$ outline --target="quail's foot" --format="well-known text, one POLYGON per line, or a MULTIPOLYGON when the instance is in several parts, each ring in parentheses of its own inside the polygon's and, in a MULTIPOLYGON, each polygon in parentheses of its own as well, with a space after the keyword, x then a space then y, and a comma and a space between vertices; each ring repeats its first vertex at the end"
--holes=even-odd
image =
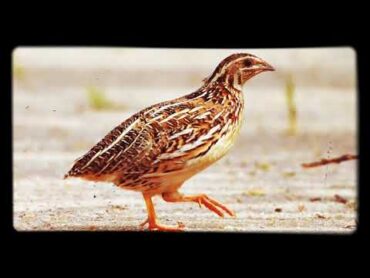
POLYGON ((161 231, 176 232, 183 231, 185 227, 184 224, 180 223, 176 226, 172 226, 160 224, 156 221, 152 222, 150 222, 148 218, 144 221, 144 222, 139 225, 142 228, 140 229, 144 229, 144 227, 147 223, 148 225, 148 229, 151 231, 161 231))

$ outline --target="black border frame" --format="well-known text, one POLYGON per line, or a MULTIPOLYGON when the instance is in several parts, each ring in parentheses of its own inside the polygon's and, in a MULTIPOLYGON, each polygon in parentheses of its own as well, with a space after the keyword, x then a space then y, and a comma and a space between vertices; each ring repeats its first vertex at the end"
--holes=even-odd
POLYGON ((257 243, 262 241, 268 244, 272 241, 284 242, 297 240, 307 243, 315 241, 333 243, 337 245, 338 241, 351 244, 362 240, 369 235, 369 211, 368 200, 369 192, 365 161, 367 156, 370 152, 366 142, 370 142, 370 131, 362 119, 369 119, 365 105, 364 97, 367 93, 366 86, 369 69, 369 62, 368 46, 360 42, 348 28, 340 29, 338 33, 324 28, 320 32, 303 30, 300 36, 291 37, 282 35, 274 30, 266 36, 259 37, 254 31, 250 36, 254 37, 253 41, 235 40, 225 40, 215 35, 206 37, 206 41, 198 38, 204 38, 204 32, 190 38, 183 35, 186 30, 180 29, 177 35, 173 35, 171 30, 167 33, 152 33, 142 30, 124 33, 101 33, 97 36, 94 32, 81 37, 81 33, 69 34, 59 30, 54 30, 52 34, 28 33, 30 34, 21 33, 22 39, 18 38, 19 33, 15 33, 6 44, 1 46, 0 64, 1 68, 0 83, 2 95, 2 100, 5 105, 2 110, 5 128, 9 131, 1 135, 4 164, 1 171, 4 183, 0 188, 2 191, 0 195, 3 199, 0 203, 1 207, 0 211, 2 223, 1 228, 1 237, 26 243, 32 242, 35 246, 42 242, 48 242, 60 239, 65 242, 82 243, 96 243, 103 239, 113 244, 119 240, 130 241, 134 239, 138 240, 142 243, 158 243, 165 239, 172 242, 182 240, 186 241, 190 238, 198 242, 226 240, 234 240, 257 243), (359 206, 358 211, 358 226, 356 231, 349 235, 283 233, 197 233, 193 232, 179 233, 116 232, 16 232, 13 227, 12 200, 12 101, 11 59, 12 50, 18 46, 79 46, 112 47, 116 46, 141 47, 222 48, 284 48, 352 46, 357 52, 358 94, 358 149, 360 155, 358 173, 359 206))

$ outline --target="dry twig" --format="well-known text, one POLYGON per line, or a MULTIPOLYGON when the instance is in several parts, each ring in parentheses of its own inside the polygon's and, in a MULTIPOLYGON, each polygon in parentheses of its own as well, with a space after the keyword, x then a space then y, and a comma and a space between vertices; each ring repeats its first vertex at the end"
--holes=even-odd
POLYGON ((300 165, 305 168, 310 168, 317 167, 333 163, 337 163, 338 164, 344 161, 352 160, 354 159, 358 159, 358 155, 355 155, 347 154, 336 158, 330 159, 322 159, 319 161, 308 163, 304 163, 300 165))

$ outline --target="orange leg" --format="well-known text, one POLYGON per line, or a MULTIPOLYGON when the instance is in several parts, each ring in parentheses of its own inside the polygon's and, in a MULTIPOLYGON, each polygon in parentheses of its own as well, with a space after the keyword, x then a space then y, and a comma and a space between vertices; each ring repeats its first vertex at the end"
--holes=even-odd
POLYGON ((143 222, 143 223, 139 226, 143 228, 147 223, 148 225, 149 230, 166 231, 182 231, 184 227, 183 225, 173 226, 169 226, 163 225, 158 223, 154 207, 151 197, 153 196, 144 194, 143 195, 146 205, 146 207, 148 212, 148 216, 147 220, 143 222))
POLYGON ((195 202, 199 204, 199 206, 203 205, 210 210, 214 212, 221 217, 223 217, 225 212, 231 216, 235 216, 235 213, 224 205, 217 201, 211 198, 204 194, 184 196, 178 192, 166 192, 168 193, 163 193, 162 196, 165 201, 172 202, 195 202))

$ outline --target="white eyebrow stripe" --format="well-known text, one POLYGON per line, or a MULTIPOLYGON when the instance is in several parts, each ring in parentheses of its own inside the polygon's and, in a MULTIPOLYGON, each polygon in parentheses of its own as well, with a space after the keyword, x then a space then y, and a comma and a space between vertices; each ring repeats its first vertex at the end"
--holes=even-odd
POLYGON ((254 57, 245 56, 240 58, 239 58, 235 60, 230 61, 229 63, 224 66, 224 69, 228 68, 232 63, 234 63, 238 62, 247 58, 252 58, 254 57))
MULTIPOLYGON (((217 80, 220 76, 224 74, 227 69, 231 64, 247 58, 248 57, 250 56, 243 56, 245 57, 241 57, 235 60, 232 60, 226 64, 221 68, 220 72, 216 73, 216 75, 212 78, 213 79, 209 81, 212 81, 217 80)), ((253 58, 252 55, 251 58, 253 58)))
POLYGON ((247 70, 256 69, 260 68, 259 65, 255 65, 251 67, 245 67, 240 69, 242 70, 249 69, 247 70))

